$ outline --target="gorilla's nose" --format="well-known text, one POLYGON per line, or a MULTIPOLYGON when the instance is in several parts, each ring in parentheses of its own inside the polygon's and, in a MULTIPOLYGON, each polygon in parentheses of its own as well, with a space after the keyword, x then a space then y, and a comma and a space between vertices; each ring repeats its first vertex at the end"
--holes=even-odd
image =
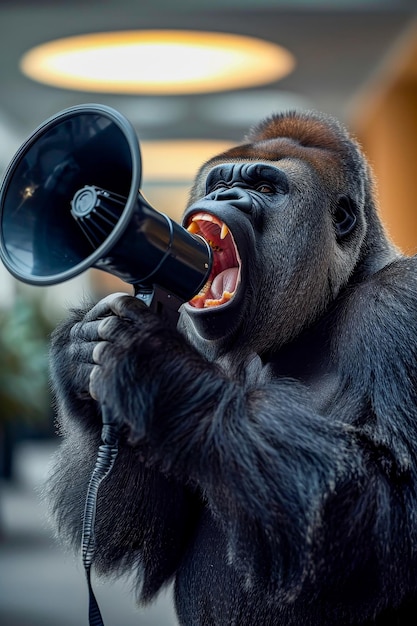
POLYGON ((251 211, 252 201, 250 194, 247 190, 240 187, 234 187, 230 188, 221 188, 210 193, 204 197, 202 201, 215 202, 217 207, 221 204, 226 204, 230 207, 231 206, 243 212, 248 213, 251 211))

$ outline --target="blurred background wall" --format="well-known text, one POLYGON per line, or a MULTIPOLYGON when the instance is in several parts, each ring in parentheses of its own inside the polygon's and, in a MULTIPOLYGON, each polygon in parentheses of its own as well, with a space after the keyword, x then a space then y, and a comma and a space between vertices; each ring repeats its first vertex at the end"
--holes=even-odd
POLYGON ((417 172, 416 148, 417 142, 417 23, 413 20, 399 36, 378 65, 375 71, 352 98, 348 122, 359 138, 368 157, 372 163, 378 184, 380 208, 383 219, 395 241, 406 254, 416 254, 417 216, 414 189, 417 172))

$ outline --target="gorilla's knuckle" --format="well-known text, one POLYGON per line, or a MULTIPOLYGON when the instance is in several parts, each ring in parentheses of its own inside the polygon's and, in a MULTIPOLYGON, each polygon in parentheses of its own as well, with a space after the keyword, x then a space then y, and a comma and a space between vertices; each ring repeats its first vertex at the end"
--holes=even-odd
POLYGON ((109 342, 103 341, 99 341, 94 347, 92 353, 92 357, 93 361, 97 364, 102 364, 105 360, 108 355, 110 348, 109 342))
POLYGON ((103 319, 99 322, 97 330, 98 334, 102 339, 106 339, 110 337, 117 327, 118 322, 118 318, 114 316, 110 316, 103 319))

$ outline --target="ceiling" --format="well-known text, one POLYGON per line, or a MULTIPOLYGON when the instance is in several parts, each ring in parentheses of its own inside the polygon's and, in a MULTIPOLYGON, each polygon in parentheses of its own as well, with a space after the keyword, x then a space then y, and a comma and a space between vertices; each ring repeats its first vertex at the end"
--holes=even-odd
POLYGON ((349 123, 350 107, 354 98, 370 80, 411 23, 415 11, 413 0, 336 0, 329 2, 258 0, 64 0, 40 1, 0 0, 0 174, 21 143, 41 122, 63 109, 77 104, 97 102, 113 106, 126 116, 135 127, 140 139, 162 139, 212 138, 236 141, 241 139, 248 127, 273 111, 298 106, 324 110, 349 123), (297 66, 293 73, 279 82, 255 89, 202 96, 181 96, 169 97, 104 95, 63 90, 37 84, 19 73, 19 60, 23 53, 33 46, 59 37, 105 30, 142 29, 147 28, 174 28, 224 31, 260 37, 284 45, 296 56, 297 66))

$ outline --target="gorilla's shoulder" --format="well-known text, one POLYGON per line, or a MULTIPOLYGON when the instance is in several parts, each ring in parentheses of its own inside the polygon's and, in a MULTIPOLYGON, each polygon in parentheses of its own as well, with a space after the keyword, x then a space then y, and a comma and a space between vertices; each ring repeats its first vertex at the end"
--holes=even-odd
POLYGON ((417 379, 417 257, 400 257, 359 283, 352 285, 347 289, 338 313, 336 340, 339 354, 345 363, 356 364, 359 376, 372 370, 377 378, 391 377, 405 368, 409 372, 412 363, 413 379, 417 379))
POLYGON ((362 312, 366 315, 373 313, 383 315, 392 315, 395 311, 401 320, 403 315, 417 322, 415 315, 417 304, 417 255, 412 257, 399 257, 375 273, 368 277, 358 285, 356 296, 360 298, 362 312))

